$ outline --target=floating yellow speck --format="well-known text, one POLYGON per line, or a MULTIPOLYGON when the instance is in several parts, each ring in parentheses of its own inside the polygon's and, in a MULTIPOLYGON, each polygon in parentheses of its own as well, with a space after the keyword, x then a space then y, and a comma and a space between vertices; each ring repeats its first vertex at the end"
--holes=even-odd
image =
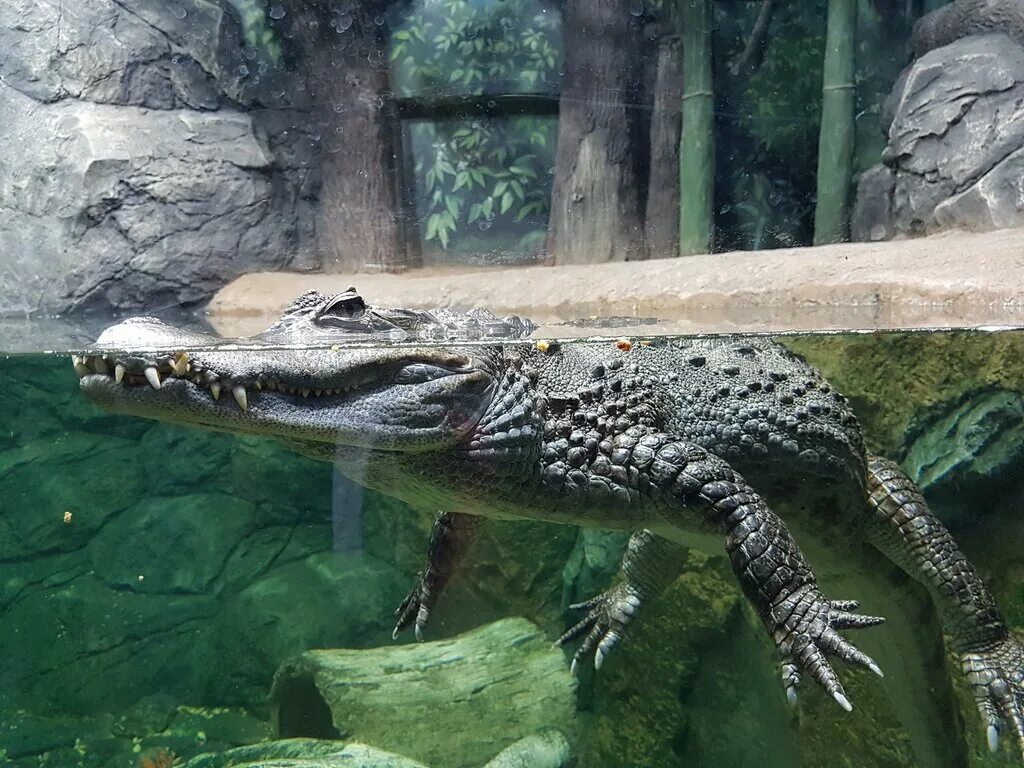
POLYGON ((536 347, 540 352, 544 353, 548 352, 551 346, 549 342, 541 340, 536 342, 536 347))
POLYGON ((339 352, 340 350, 340 346, 336 344, 335 344, 330 347, 331 352, 339 352))
POLYGON ((64 524, 71 524, 73 516, 71 511, 65 511, 63 515, 63 520, 64 524))
POLYGON ((144 575, 140 574, 139 574, 137 578, 138 582, 140 582, 140 583, 144 581, 144 575))
POLYGON ((622 338, 616 341, 616 347, 623 351, 630 351, 633 347, 631 340, 626 338, 622 338))

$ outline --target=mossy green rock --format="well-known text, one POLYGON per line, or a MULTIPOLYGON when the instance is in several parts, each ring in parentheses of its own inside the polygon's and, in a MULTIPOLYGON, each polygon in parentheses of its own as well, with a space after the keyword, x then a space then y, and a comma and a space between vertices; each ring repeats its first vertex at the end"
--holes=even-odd
POLYGON ((187 762, 183 768, 427 768, 421 763, 365 745, 356 743, 345 744, 333 741, 321 741, 313 739, 291 739, 248 746, 213 755, 201 755, 187 762))
POLYGON ((575 731, 575 682, 568 670, 562 653, 553 647, 537 626, 524 619, 510 617, 447 640, 356 650, 309 651, 285 663, 276 674, 271 696, 280 737, 318 737, 342 735, 435 765, 450 768, 479 768, 505 747, 540 730, 553 728, 571 736, 575 731))

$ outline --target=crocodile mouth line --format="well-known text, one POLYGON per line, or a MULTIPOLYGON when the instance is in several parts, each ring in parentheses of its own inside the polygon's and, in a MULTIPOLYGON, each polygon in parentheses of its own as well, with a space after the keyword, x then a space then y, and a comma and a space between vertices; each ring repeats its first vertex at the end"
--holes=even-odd
POLYGON ((214 401, 218 401, 224 391, 230 392, 234 400, 243 411, 248 411, 248 394, 250 390, 267 391, 304 398, 343 395, 354 391, 363 386, 362 382, 351 383, 336 387, 322 388, 293 386, 277 378, 261 374, 253 378, 242 380, 225 377, 192 363, 187 353, 181 352, 148 359, 133 357, 119 358, 106 354, 73 356, 73 366, 80 379, 95 375, 105 376, 116 384, 126 387, 148 386, 159 391, 167 380, 178 380, 185 381, 208 391, 214 401))

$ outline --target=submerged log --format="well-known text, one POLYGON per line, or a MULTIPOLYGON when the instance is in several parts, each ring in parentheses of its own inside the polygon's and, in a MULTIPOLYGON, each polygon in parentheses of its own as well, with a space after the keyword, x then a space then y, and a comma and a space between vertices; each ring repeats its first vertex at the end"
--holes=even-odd
POLYGON ((501 620, 448 640, 357 650, 311 650, 283 664, 275 676, 271 696, 278 737, 350 738, 418 760, 428 765, 455 768, 479 768, 516 741, 551 728, 573 737, 575 710, 575 683, 562 652, 553 648, 539 628, 521 617, 501 620))

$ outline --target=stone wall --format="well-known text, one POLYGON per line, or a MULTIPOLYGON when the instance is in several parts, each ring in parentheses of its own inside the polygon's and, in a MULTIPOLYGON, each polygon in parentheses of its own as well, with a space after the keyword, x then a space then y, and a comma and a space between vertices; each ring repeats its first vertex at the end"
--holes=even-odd
POLYGON ((262 76, 254 52, 243 49, 237 20, 228 7, 211 0, 77 0, 70 2, 14 0, 0 4, 0 254, 0 314, 94 310, 103 312, 198 303, 238 274, 255 269, 310 266, 309 144, 296 128, 306 122, 277 93, 287 90, 262 76))
POLYGON ((852 235, 854 240, 883 240, 953 229, 982 231, 1024 226, 1024 57, 1024 45, 1002 33, 970 35, 929 51, 904 70, 885 105, 887 140, 881 163, 861 175, 852 223, 852 235))

